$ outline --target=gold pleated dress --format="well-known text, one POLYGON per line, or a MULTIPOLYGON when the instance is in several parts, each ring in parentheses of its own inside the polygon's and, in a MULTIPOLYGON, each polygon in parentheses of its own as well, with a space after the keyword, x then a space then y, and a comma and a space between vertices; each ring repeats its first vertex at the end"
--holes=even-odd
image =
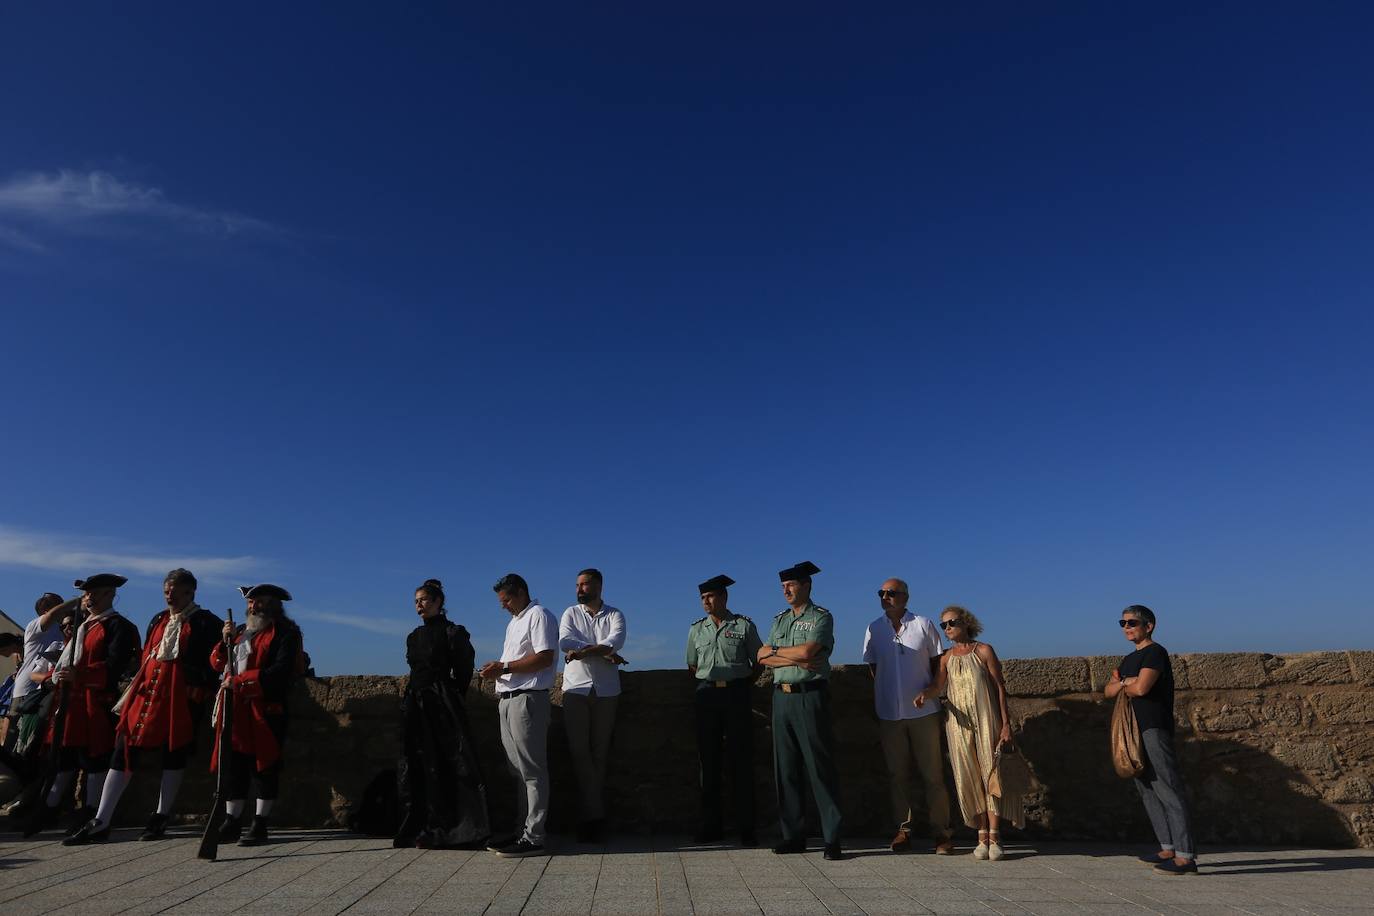
POLYGON ((949 653, 946 665, 946 729, 950 756, 961 812, 966 826, 977 829, 979 815, 989 811, 1018 828, 1024 827, 1023 794, 1025 788, 1018 774, 1006 773, 1012 779, 1004 779, 1004 771, 1013 768, 998 764, 996 749, 1002 724, 995 683, 975 651, 962 656, 949 653))

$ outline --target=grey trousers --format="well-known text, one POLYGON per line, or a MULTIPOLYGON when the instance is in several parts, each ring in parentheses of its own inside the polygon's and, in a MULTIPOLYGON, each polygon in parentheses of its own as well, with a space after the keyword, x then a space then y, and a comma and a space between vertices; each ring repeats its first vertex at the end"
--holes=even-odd
POLYGON ((581 817, 584 822, 604 819, 603 788, 619 696, 599 697, 594 692, 588 695, 563 693, 563 705, 565 726, 581 792, 581 817))
POLYGON ((1171 733, 1158 727, 1144 730, 1141 736, 1147 766, 1135 782, 1162 850, 1172 850, 1177 858, 1191 859, 1195 856, 1184 789, 1178 770, 1171 733))
POLYGON ((519 695, 498 702, 502 744, 506 754, 508 769, 519 785, 517 796, 517 815, 520 838, 537 845, 544 843, 550 792, 550 784, 547 760, 547 735, 551 712, 549 691, 539 691, 519 695))
POLYGON ((880 741, 891 779, 891 791, 894 815, 901 831, 910 831, 912 827, 911 765, 914 760, 923 784, 931 837, 937 840, 948 839, 952 834, 950 823, 950 801, 945 783, 941 737, 943 717, 938 713, 912 719, 879 721, 880 741))

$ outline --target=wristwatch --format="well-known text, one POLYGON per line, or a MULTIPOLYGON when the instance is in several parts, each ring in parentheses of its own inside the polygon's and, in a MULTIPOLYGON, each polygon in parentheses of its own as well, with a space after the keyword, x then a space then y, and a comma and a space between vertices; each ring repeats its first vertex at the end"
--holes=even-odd
POLYGON ((501 670, 503 675, 507 675, 511 673, 510 663, 506 662, 502 662, 502 668, 501 670))
POLYGON ((775 644, 769 644, 770 650, 769 658, 770 657, 778 654, 779 647, 775 644))

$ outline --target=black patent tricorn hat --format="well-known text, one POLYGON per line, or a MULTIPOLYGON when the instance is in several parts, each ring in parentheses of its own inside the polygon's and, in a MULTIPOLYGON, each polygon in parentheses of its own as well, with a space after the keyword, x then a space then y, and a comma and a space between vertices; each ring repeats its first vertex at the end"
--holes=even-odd
POLYGON ((274 598, 284 601, 289 601, 293 598, 285 588, 272 584, 265 583, 253 586, 240 586, 239 589, 244 598, 274 598))

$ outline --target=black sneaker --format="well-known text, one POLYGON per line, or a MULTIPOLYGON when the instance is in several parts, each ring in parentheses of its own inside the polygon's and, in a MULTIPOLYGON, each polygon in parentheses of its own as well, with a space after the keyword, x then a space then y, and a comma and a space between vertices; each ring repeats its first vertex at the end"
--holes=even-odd
POLYGON ((519 858, 546 855, 543 844, 536 844, 522 838, 522 839, 498 851, 497 855, 504 858, 519 858))
POLYGON ((823 856, 825 860, 838 861, 844 859, 840 843, 835 843, 825 845, 823 856))
POLYGON ((787 854, 798 854, 806 852, 806 842, 802 839, 796 840, 786 840, 773 847, 773 852, 780 855, 787 854))
POLYGON ((165 837, 169 816, 155 813, 150 817, 145 829, 139 838, 142 841, 154 841, 163 839, 165 837))
POLYGON ((1171 859, 1169 860, 1163 860, 1154 866, 1154 871, 1158 873, 1169 875, 1194 875, 1199 874, 1195 860, 1188 860, 1182 865, 1178 864, 1176 860, 1171 859))
POLYGON ((522 837, 518 835, 507 835, 491 840, 485 847, 486 850, 492 852, 500 852, 506 848, 515 845, 522 837))

